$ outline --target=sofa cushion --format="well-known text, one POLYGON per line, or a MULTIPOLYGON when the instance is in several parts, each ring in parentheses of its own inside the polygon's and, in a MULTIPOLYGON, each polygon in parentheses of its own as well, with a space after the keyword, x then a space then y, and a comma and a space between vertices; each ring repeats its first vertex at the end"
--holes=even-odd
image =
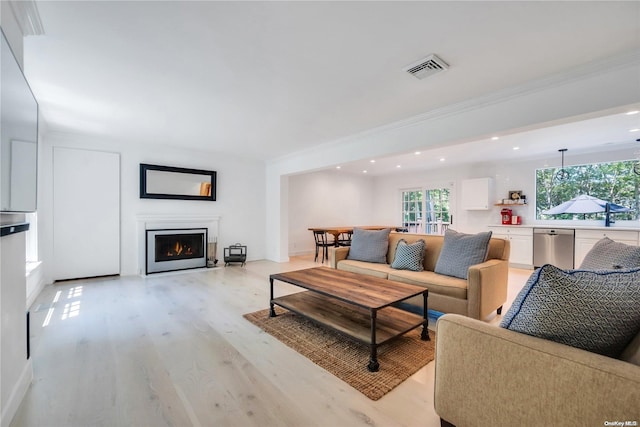
POLYGON ((426 242, 421 239, 414 243, 408 244, 404 239, 400 239, 397 244, 394 259, 390 268, 402 270, 420 271, 424 271, 423 262, 424 254, 426 242))
POLYGON ((346 259, 338 262, 337 269, 345 271, 373 276, 386 279, 388 276, 389 272, 393 271, 388 264, 371 263, 367 262, 346 259))
POLYGON ((631 268, 640 267, 640 247, 628 245, 620 242, 616 242, 606 237, 596 243, 586 255, 580 267, 583 270, 607 270, 625 268, 631 268))
POLYGON ((387 263, 386 257, 388 249, 390 229, 376 230, 366 230, 358 228, 354 228, 353 233, 352 240, 347 259, 377 263, 387 263))
POLYGON ((467 279, 469 266, 485 262, 492 233, 492 231, 475 234, 467 234, 448 229, 445 233, 443 246, 434 270, 437 273, 460 278, 467 279))
POLYGON ((573 270, 565 271, 551 265, 544 265, 532 274, 506 314, 499 326, 529 335, 535 336, 612 357, 619 357, 640 329, 640 269, 599 271, 573 270))
POLYGON ((393 270, 388 274, 388 279, 391 280, 414 285, 426 287, 430 293, 429 295, 437 294, 465 300, 467 299, 467 290, 468 284, 467 280, 462 279, 450 276, 441 275, 430 271, 416 272, 405 270, 393 270))

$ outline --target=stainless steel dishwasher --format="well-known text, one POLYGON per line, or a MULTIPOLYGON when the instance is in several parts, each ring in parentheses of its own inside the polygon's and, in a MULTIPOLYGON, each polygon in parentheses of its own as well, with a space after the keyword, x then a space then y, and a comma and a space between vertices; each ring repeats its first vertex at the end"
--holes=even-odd
POLYGON ((575 230, 571 229, 541 228, 534 228, 533 233, 533 262, 535 267, 539 267, 545 264, 551 264, 563 269, 570 269, 574 268, 574 238, 575 230))

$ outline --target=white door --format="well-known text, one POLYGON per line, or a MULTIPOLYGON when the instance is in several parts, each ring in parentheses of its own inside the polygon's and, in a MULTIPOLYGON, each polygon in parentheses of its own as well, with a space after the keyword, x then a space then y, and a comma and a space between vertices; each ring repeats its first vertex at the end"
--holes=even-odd
POLYGON ((120 270, 120 156, 116 153, 54 147, 53 154, 53 231, 54 249, 53 280, 59 280, 119 274, 120 270))

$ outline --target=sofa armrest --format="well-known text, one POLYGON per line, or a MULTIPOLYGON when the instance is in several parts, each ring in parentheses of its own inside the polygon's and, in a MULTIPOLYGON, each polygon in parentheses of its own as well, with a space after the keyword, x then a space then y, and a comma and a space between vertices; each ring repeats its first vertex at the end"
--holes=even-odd
POLYGON ((343 260, 347 258, 349 251, 349 246, 343 246, 341 247, 335 247, 329 248, 329 253, 330 267, 336 269, 337 267, 337 263, 341 260, 343 260))
POLYGON ((441 418, 457 426, 488 426, 497 425, 540 426, 545 425, 604 426, 606 421, 640 421, 640 367, 630 363, 508 330, 459 315, 446 314, 437 321, 435 368, 435 410, 441 418))
POLYGON ((467 315, 472 318, 477 319, 483 319, 500 307, 506 302, 508 286, 508 270, 509 266, 508 261, 497 259, 490 259, 483 263, 471 266, 468 271, 468 285, 467 289, 468 311, 467 315))

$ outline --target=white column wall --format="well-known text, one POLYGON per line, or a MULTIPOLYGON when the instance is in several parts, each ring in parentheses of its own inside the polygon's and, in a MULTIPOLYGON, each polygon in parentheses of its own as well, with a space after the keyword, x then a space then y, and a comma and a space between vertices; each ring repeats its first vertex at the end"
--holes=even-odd
MULTIPOLYGON (((309 227, 357 225, 372 225, 374 193, 374 181, 368 177, 352 175, 336 171, 326 171, 295 175, 289 177, 288 208, 288 255, 308 254, 315 250, 315 244, 309 227)), ((391 224, 399 223, 394 220, 391 224)))

